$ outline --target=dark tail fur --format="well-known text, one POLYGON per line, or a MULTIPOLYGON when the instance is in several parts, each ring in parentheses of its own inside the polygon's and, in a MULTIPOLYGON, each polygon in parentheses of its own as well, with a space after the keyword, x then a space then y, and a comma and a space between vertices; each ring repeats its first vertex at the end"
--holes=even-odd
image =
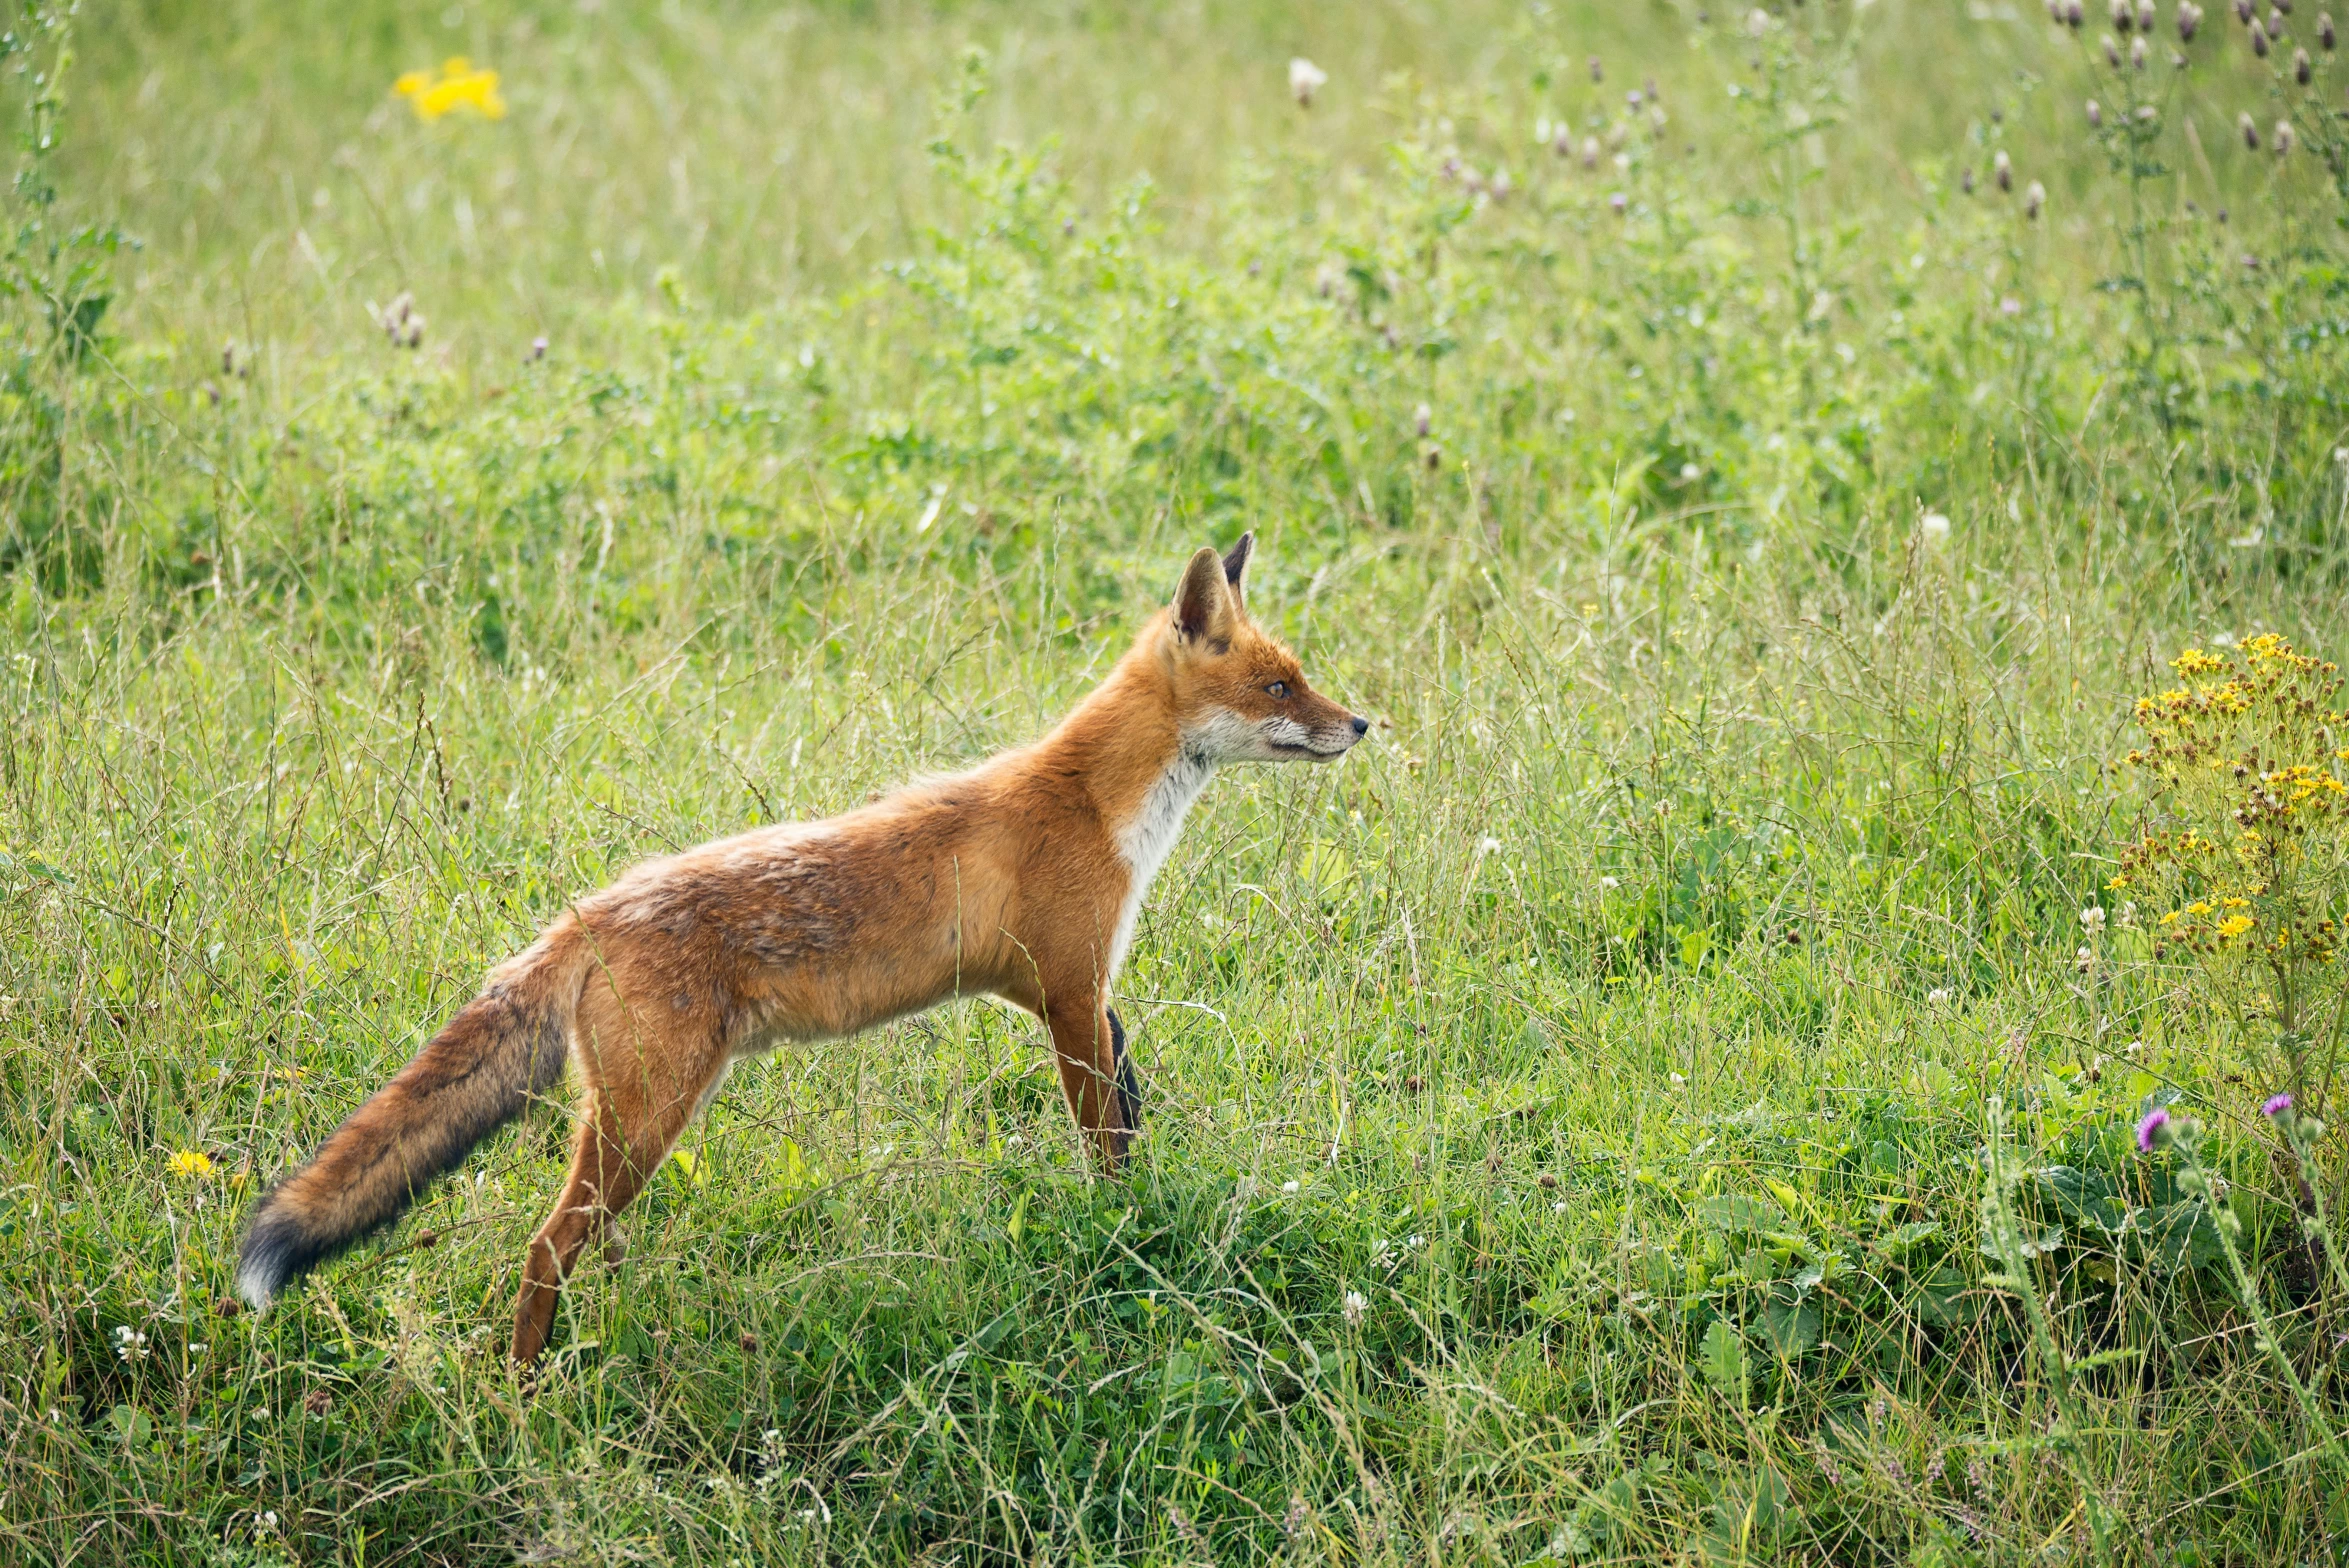
POLYGON ((393 1078, 360 1106, 301 1168, 275 1185, 261 1200, 244 1238, 238 1273, 239 1292, 258 1309, 294 1279, 397 1219, 434 1179, 455 1167, 477 1143, 522 1111, 531 1098, 556 1084, 564 1064, 576 981, 566 933, 555 933, 500 971, 393 1078))

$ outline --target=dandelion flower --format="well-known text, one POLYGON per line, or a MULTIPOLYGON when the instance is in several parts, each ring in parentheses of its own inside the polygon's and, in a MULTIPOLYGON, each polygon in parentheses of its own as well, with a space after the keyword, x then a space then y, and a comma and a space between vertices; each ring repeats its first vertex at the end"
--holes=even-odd
POLYGON ((1310 108, 1314 94, 1329 82, 1328 74, 1304 57, 1294 57, 1288 64, 1288 79, 1290 93, 1301 107, 1310 108))
POLYGON ((1936 511, 1928 511, 1920 520, 1920 530, 1928 543, 1939 544, 1947 540, 1951 531, 1951 521, 1946 515, 1936 511))
POLYGON ((452 57, 444 62, 437 80, 428 72, 413 71, 403 74, 394 83, 393 92, 408 99, 417 117, 429 123, 461 109, 491 120, 502 119, 507 109, 499 92, 500 76, 495 70, 477 69, 465 57, 452 57))
POLYGON ((2262 1114, 2272 1119, 2280 1116, 2291 1109, 2294 1103, 2293 1095, 2287 1091, 2270 1097, 2262 1106, 2262 1114))
POLYGON ((2141 1152, 2151 1153, 2159 1141, 2166 1135, 2171 1123, 2171 1113, 2164 1107, 2155 1107, 2139 1123, 2136 1130, 2136 1140, 2141 1152))
POLYGON ((188 1179, 201 1179, 209 1177, 214 1171, 214 1163, 204 1152, 193 1150, 182 1150, 175 1153, 168 1162, 168 1169, 173 1176, 188 1179))

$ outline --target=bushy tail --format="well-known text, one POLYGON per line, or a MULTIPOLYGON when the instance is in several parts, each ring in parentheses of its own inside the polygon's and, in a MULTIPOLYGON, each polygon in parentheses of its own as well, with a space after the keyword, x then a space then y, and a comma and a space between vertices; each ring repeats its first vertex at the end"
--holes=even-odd
POLYGON ((561 1075, 578 983, 574 932, 553 932, 500 971, 392 1079, 359 1107, 301 1168, 274 1186, 259 1203, 242 1244, 237 1288, 255 1308, 264 1307, 285 1285, 399 1217, 434 1179, 457 1166, 475 1145, 524 1109, 531 1097, 553 1086, 561 1075))

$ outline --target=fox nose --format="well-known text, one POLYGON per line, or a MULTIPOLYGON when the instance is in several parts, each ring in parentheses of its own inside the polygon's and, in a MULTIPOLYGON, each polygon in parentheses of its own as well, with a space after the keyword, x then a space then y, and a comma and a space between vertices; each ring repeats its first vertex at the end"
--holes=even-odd
POLYGON ((1351 719, 1351 723, 1354 734, 1358 736, 1365 734, 1370 726, 1370 722, 1366 717, 1356 716, 1351 719))

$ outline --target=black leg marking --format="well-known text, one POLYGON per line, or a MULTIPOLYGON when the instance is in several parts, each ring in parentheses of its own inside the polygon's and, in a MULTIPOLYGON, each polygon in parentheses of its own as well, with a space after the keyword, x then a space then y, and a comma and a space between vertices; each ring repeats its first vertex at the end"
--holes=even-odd
POLYGON ((1142 1096, 1137 1072, 1127 1047, 1124 1027, 1114 1009, 1105 1009, 1110 1027, 1117 1090, 1124 1128, 1129 1136, 1140 1129, 1142 1117, 1142 1096))

